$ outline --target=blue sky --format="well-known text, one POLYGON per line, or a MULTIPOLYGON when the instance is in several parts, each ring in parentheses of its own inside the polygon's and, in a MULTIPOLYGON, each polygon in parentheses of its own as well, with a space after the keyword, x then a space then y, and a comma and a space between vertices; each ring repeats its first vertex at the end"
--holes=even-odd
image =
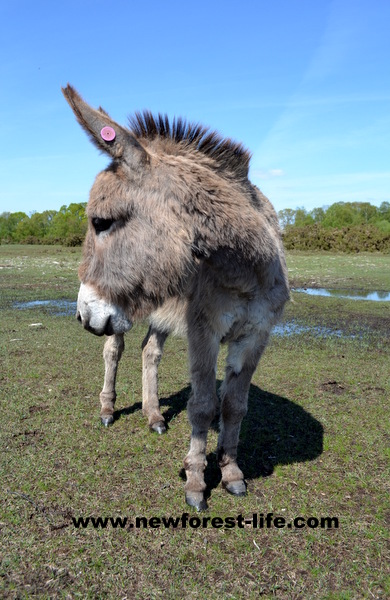
POLYGON ((94 106, 102 105, 118 122, 124 123, 133 111, 146 108, 199 121, 241 142, 252 151, 251 178, 279 209, 304 206, 307 210, 341 201, 368 201, 377 205, 390 199, 390 0, 234 0, 182 1, 68 0, 64 1, 16 0, 1 3, 0 68, 0 106, 2 142, 0 153, 0 212, 58 210, 62 204, 86 201, 95 175, 107 165, 107 159, 95 150, 75 120, 59 89, 69 81, 94 106))

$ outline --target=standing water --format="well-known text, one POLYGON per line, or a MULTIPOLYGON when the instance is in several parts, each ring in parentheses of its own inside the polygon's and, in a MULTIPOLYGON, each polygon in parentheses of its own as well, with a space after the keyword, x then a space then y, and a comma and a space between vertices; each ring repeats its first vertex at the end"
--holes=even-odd
POLYGON ((390 292, 382 291, 366 292, 368 291, 350 290, 327 289, 321 288, 293 288, 292 292, 303 293, 315 296, 333 297, 354 300, 360 300, 377 301, 386 302, 390 301, 390 292))

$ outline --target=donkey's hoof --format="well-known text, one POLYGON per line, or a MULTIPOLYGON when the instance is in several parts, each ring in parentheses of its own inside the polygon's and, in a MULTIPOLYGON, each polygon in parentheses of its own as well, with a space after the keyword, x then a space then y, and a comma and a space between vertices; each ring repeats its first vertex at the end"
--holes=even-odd
POLYGON ((195 508, 198 512, 202 511, 207 510, 208 506, 206 501, 202 492, 186 492, 186 503, 190 506, 195 508))
POLYGON ((113 415, 110 415, 106 416, 101 416, 101 421, 104 426, 107 427, 110 425, 112 425, 114 421, 114 419, 113 415))
POLYGON ((154 431, 161 435, 167 431, 166 426, 164 421, 160 421, 155 423, 150 426, 151 431, 154 431))
POLYGON ((227 491, 233 495, 238 496, 245 496, 247 493, 247 488, 245 482, 242 480, 239 480, 231 482, 228 483, 224 486, 227 491))

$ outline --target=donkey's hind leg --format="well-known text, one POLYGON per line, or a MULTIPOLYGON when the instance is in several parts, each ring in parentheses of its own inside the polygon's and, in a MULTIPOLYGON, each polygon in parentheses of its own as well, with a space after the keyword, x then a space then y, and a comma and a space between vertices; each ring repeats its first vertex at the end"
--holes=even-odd
POLYGON ((221 405, 220 430, 218 441, 218 460, 222 475, 222 484, 228 492, 238 496, 246 494, 246 486, 243 474, 237 464, 237 449, 242 419, 247 414, 248 395, 251 379, 267 343, 268 335, 259 340, 253 341, 249 338, 246 343, 242 341, 232 342, 229 346, 225 379, 222 384, 220 390, 221 405))
POLYGON ((148 423, 151 430, 161 434, 166 431, 166 426, 164 418, 161 414, 159 405, 158 390, 158 366, 162 357, 163 347, 167 337, 168 333, 160 331, 151 325, 145 338, 142 344, 142 407, 143 413, 148 419, 148 423))
POLYGON ((124 349, 124 334, 116 334, 108 337, 104 345, 103 354, 105 365, 105 375, 103 389, 100 394, 101 410, 101 420, 103 425, 107 426, 113 423, 114 419, 113 415, 114 411, 114 406, 116 398, 116 392, 115 387, 118 364, 124 349))

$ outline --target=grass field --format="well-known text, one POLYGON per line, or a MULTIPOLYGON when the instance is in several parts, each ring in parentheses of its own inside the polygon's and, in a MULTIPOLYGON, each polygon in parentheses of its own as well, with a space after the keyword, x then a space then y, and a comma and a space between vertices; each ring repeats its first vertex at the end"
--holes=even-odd
MULTIPOLYGON (((148 326, 140 323, 126 336, 126 349, 119 368, 116 422, 107 430, 100 425, 98 396, 103 382, 102 340, 83 331, 72 315, 58 315, 51 304, 20 310, 13 303, 40 300, 76 300, 78 287, 77 270, 81 250, 58 247, 0 246, 1 369, 0 373, 1 417, 0 598, 212 598, 261 598, 346 600, 390 597, 388 536, 389 520, 389 407, 390 303, 312 297, 294 292, 284 316, 284 335, 274 335, 254 377, 250 392, 248 415, 243 422, 238 461, 247 478, 248 496, 234 499, 222 489, 215 455, 217 430, 210 431, 207 474, 209 511, 199 516, 185 505, 181 463, 188 450, 190 431, 185 410, 189 389, 185 340, 168 339, 160 370, 160 397, 170 428, 164 437, 150 433, 141 412, 141 342, 148 326), (312 527, 254 527, 249 523, 233 527, 211 527, 211 519, 242 516, 250 523, 254 513, 291 522, 298 517, 308 520, 312 527), (138 517, 181 517, 186 511, 192 519, 210 517, 206 527, 146 527, 128 527, 138 517), (129 517, 127 527, 75 527, 73 520, 82 517, 129 517), (338 518, 338 527, 313 527, 325 517, 338 518)), ((289 254, 289 274, 294 287, 325 287, 390 291, 390 255, 289 254)), ((222 380, 225 349, 221 350, 217 379, 222 380)))

